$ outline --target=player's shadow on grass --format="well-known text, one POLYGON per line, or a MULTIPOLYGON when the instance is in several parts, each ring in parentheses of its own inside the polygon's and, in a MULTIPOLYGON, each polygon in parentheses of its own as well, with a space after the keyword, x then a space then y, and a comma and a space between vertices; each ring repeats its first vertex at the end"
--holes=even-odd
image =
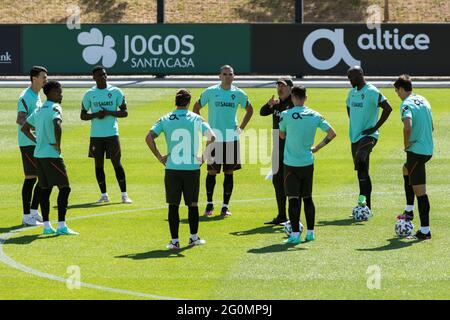
MULTIPOLYGON (((122 204, 122 202, 117 202, 111 203, 113 202, 107 203, 98 204, 94 202, 92 203, 86 203, 69 205, 67 208, 68 209, 88 208, 92 208, 99 207, 115 205, 122 204)), ((55 209, 57 209, 57 205, 56 205, 52 207, 55 209)))
POLYGON ((326 220, 317 222, 316 226, 339 226, 364 225, 364 222, 360 221, 357 221, 352 218, 345 218, 347 219, 343 219, 328 221, 326 220))
POLYGON ((252 249, 251 249, 247 251, 248 253, 261 254, 271 253, 284 252, 297 251, 308 250, 305 248, 299 247, 295 247, 295 245, 293 244, 276 244, 265 247, 252 249))
POLYGON ((403 239, 395 237, 395 238, 386 239, 389 243, 385 245, 378 247, 373 248, 369 248, 355 249, 358 251, 366 251, 370 252, 377 251, 384 251, 400 249, 409 247, 419 242, 419 240, 416 240, 402 241, 403 239))
POLYGON ((124 255, 120 256, 116 256, 115 258, 126 258, 136 260, 154 259, 165 258, 181 258, 186 257, 181 253, 192 248, 192 247, 187 246, 189 247, 183 247, 176 251, 168 250, 155 250, 147 252, 137 253, 124 255))
POLYGON ((36 240, 48 239, 53 238, 58 236, 56 235, 46 235, 39 234, 35 235, 25 235, 17 237, 7 239, 4 243, 4 245, 15 244, 22 245, 26 245, 31 243, 36 240))
POLYGON ((0 227, 0 234, 5 233, 6 233, 16 230, 24 228, 25 227, 21 224, 19 225, 8 227, 0 227))
POLYGON ((267 225, 259 227, 253 229, 241 231, 232 232, 229 234, 236 236, 241 236, 259 234, 278 233, 283 233, 283 228, 282 226, 274 225, 267 225))
MULTIPOLYGON (((205 217, 204 215, 199 217, 199 222, 204 222, 217 221, 226 219, 226 218, 220 215, 218 215, 210 217, 205 217)), ((189 223, 189 220, 186 218, 180 220, 180 223, 187 224, 189 223)), ((168 221, 167 218, 166 221, 168 221)))

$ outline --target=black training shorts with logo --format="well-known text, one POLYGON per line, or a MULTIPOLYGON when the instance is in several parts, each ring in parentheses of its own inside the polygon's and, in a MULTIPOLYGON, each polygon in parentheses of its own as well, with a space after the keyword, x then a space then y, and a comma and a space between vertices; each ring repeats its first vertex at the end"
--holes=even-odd
POLYGON ((242 168, 241 164, 240 151, 240 141, 232 141, 230 142, 215 142, 207 148, 211 148, 211 155, 213 158, 213 162, 207 164, 207 170, 214 170, 219 174, 223 165, 223 171, 234 171, 238 170, 242 168))
POLYGON ((41 188, 50 188, 54 186, 70 186, 69 181, 66 169, 64 162, 62 158, 36 158, 37 162, 38 183, 41 188))
POLYGON ((179 205, 181 201, 181 197, 183 194, 184 201, 187 206, 191 206, 193 203, 197 203, 199 198, 200 178, 200 170, 180 170, 166 169, 165 172, 165 179, 164 177, 166 196, 166 203, 174 205, 179 205))
POLYGON ((37 162, 35 157, 34 159, 34 154, 35 146, 24 146, 20 148, 21 153, 23 168, 25 176, 37 176, 37 162))
POLYGON ((103 159, 106 152, 106 158, 109 159, 121 158, 121 150, 119 136, 111 136, 109 137, 91 137, 90 140, 89 151, 88 156, 92 158, 98 158, 103 159))
POLYGON ((291 197, 310 197, 312 194, 313 180, 314 164, 302 167, 296 167, 284 165, 284 183, 286 196, 291 197))
POLYGON ((363 138, 356 142, 351 144, 352 154, 353 159, 354 163, 354 169, 357 170, 362 166, 364 166, 369 169, 370 155, 378 140, 374 138, 369 136, 363 138))
POLYGON ((407 151, 407 160, 405 164, 408 171, 410 186, 426 184, 426 173, 425 164, 433 157, 430 155, 423 155, 407 151))

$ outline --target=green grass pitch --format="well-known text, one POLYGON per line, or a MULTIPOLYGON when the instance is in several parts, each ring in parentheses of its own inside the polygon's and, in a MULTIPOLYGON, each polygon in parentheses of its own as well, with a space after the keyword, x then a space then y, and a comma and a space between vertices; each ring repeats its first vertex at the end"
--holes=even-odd
MULTIPOLYGON (((371 172, 373 184, 373 218, 363 223, 355 223, 348 217, 356 204, 358 190, 356 174, 353 170, 348 135, 348 120, 345 108, 346 89, 310 89, 307 105, 323 114, 337 131, 337 139, 316 154, 314 185, 314 196, 316 207, 316 241, 288 248, 282 245, 285 235, 280 227, 263 226, 263 222, 275 217, 276 209, 272 184, 260 173, 261 164, 244 164, 242 170, 237 172, 230 208, 234 215, 227 219, 201 217, 199 235, 208 242, 205 246, 186 249, 177 254, 171 254, 164 248, 170 239, 165 204, 163 177, 164 169, 151 154, 144 140, 152 124, 161 116, 173 108, 175 89, 125 89, 130 117, 118 120, 129 195, 135 202, 131 205, 121 205, 119 188, 110 162, 105 162, 108 191, 112 201, 110 205, 90 206, 99 196, 92 159, 87 158, 90 123, 79 120, 80 102, 85 89, 64 89, 62 150, 72 187, 69 203, 68 224, 81 235, 72 237, 42 237, 40 227, 7 233, 19 230, 22 216, 21 193, 23 174, 19 150, 17 146, 16 102, 21 89, 0 89, 0 151, 1 157, 0 178, 0 238, 10 237, 0 247, 0 299, 141 299, 150 298, 228 299, 450 299, 449 177, 450 169, 450 89, 417 89, 418 93, 428 98, 432 105, 435 129, 435 155, 427 166, 428 193, 430 198, 432 241, 412 242, 396 238, 394 231, 395 216, 404 210, 402 167, 405 157, 402 146, 402 128, 398 110, 400 102, 393 89, 381 89, 395 109, 381 131, 380 140, 372 153, 371 172), (80 270, 82 287, 69 289, 65 280, 73 276, 73 267, 80 270), (379 288, 370 289, 374 270, 379 270, 379 288)), ((259 117, 259 109, 276 91, 272 89, 246 89, 256 111, 248 129, 267 129, 271 127, 271 117, 259 117)), ((186 208, 181 206, 180 242, 186 248, 189 233, 186 208)), ((202 166, 200 212, 204 211, 206 166, 202 166)), ((222 201, 222 176, 218 177, 214 198, 217 207, 222 201)), ((56 188, 51 197, 51 219, 56 220, 56 188)), ((198 99, 201 89, 192 89, 193 99, 198 99)), ((157 142, 164 151, 164 140, 162 136, 157 142)), ((323 133, 318 132, 316 140, 323 139, 323 133)), ((416 230, 420 223, 417 218, 414 222, 416 230)), ((238 117, 242 119, 244 112, 240 109, 238 117)))

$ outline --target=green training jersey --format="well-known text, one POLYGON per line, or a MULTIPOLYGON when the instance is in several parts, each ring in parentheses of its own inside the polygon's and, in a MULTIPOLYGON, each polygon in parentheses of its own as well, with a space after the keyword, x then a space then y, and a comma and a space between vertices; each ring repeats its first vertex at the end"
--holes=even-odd
POLYGON ((168 158, 166 164, 166 169, 181 170, 197 170, 201 167, 197 157, 198 150, 201 143, 200 139, 200 135, 212 130, 208 123, 203 121, 202 117, 185 109, 177 109, 160 118, 151 129, 157 136, 164 132, 168 153, 168 158))
POLYGON ((34 158, 60 158, 63 156, 52 146, 56 143, 55 134, 55 128, 53 120, 58 119, 62 120, 62 110, 60 105, 51 101, 46 101, 43 105, 27 118, 28 123, 35 128, 36 141, 37 141, 34 153, 34 158))
POLYGON ((216 134, 216 142, 226 142, 239 140, 239 135, 236 131, 238 125, 237 114, 238 106, 245 108, 249 102, 247 95, 244 91, 234 86, 231 86, 230 90, 225 90, 218 84, 208 88, 201 94, 200 101, 201 106, 203 107, 208 103, 208 122, 216 134))
POLYGON ((426 155, 433 155, 433 144, 432 131, 433 133, 432 114, 430 103, 424 97, 415 94, 411 94, 401 103, 400 110, 401 119, 408 118, 412 119, 412 129, 409 141, 410 146, 407 151, 410 151, 417 154, 426 155))
MULTIPOLYGON (((38 108, 41 107, 42 103, 39 94, 33 91, 31 87, 26 88, 28 89, 23 90, 20 96, 18 101, 17 112, 24 112, 27 118, 38 108)), ((29 146, 33 146, 36 144, 23 134, 21 130, 22 125, 18 125, 18 143, 19 147, 29 146)))
MULTIPOLYGON (((83 98, 82 107, 87 111, 91 110, 92 114, 98 112, 102 109, 110 111, 117 111, 122 104, 126 103, 124 93, 118 88, 108 84, 105 89, 99 89, 95 86, 86 92, 83 98)), ((107 137, 120 135, 119 134, 118 122, 116 117, 108 115, 101 119, 95 118, 91 120, 91 126, 90 137, 107 137)))
MULTIPOLYGON (((379 113, 379 109, 378 107, 380 103, 387 100, 376 87, 369 83, 367 83, 360 91, 356 87, 350 90, 346 103, 350 111, 350 119, 349 134, 351 143, 357 142, 362 138, 366 136, 361 133, 365 130, 374 127, 378 121, 379 113)), ((376 139, 380 136, 378 130, 371 134, 370 136, 376 139)))
POLYGON ((305 106, 295 106, 295 107, 282 112, 281 114, 280 127, 280 131, 285 133, 285 140, 284 159, 283 161, 285 165, 299 167, 308 166, 314 163, 314 157, 311 148, 314 143, 315 133, 316 135, 317 127, 326 132, 331 128, 330 124, 317 112, 305 106))

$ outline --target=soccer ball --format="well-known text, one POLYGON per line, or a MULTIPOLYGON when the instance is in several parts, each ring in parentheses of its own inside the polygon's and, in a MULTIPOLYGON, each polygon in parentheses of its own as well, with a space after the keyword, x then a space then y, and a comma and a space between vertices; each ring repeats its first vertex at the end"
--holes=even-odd
MULTIPOLYGON (((285 233, 289 236, 291 235, 292 231, 292 227, 290 221, 287 221, 284 225, 283 229, 285 233)), ((299 230, 300 234, 303 232, 303 228, 304 228, 301 222, 300 222, 299 226, 299 230)))
POLYGON ((357 221, 367 221, 371 215, 371 210, 366 206, 363 207, 358 205, 354 208, 353 209, 352 214, 353 218, 357 221))
POLYGON ((412 235, 412 234, 414 227, 412 221, 403 219, 398 219, 395 225, 395 233, 400 237, 406 237, 412 235))

